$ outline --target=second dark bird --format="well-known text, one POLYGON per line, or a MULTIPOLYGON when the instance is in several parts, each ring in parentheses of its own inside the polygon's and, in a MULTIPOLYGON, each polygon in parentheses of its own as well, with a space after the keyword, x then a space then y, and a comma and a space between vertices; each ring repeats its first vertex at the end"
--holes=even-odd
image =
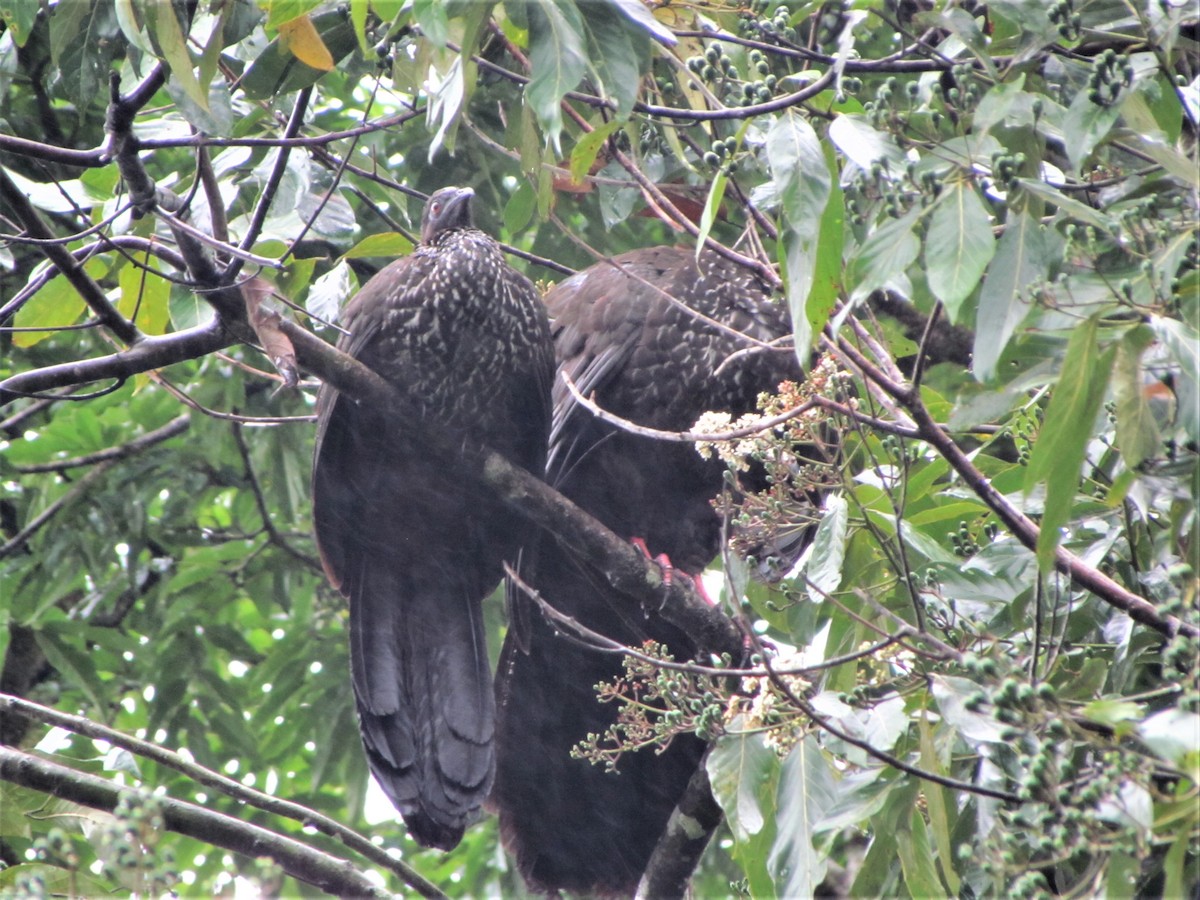
POLYGON ((552 344, 545 310, 532 283, 506 264, 497 241, 472 226, 470 189, 446 188, 432 194, 423 212, 421 242, 412 254, 390 264, 366 283, 345 309, 340 348, 378 373, 406 396, 405 409, 375 408, 323 386, 318 398, 318 430, 313 472, 314 523, 323 565, 330 580, 349 599, 352 678, 363 744, 371 771, 421 845, 450 849, 478 815, 494 775, 494 703, 480 602, 498 586, 505 560, 515 560, 526 536, 523 522, 487 492, 455 453, 433 456, 420 436, 432 428, 447 447, 489 447, 536 474, 543 472, 550 421, 550 387, 554 372, 552 344))
MULTIPOLYGON (((674 807, 700 761, 706 745, 694 736, 677 737, 662 755, 648 749, 622 756, 617 775, 570 756, 572 747, 592 733, 602 733, 616 717, 615 703, 599 704, 593 687, 622 673, 621 660, 565 639, 534 610, 509 628, 498 673, 498 770, 492 803, 499 813, 502 835, 526 881, 536 890, 605 896, 632 894, 674 807)), ((758 394, 803 375, 792 349, 769 350, 755 344, 791 334, 786 314, 769 300, 769 290, 747 271, 707 252, 697 265, 692 250, 661 247, 635 251, 598 264, 556 285, 545 298, 553 318, 558 367, 603 408, 642 425, 673 431, 690 429, 704 411, 728 411, 735 416, 754 410, 758 394)), ((679 577, 698 576, 719 550, 722 523, 711 502, 721 489, 724 467, 718 460, 703 460, 692 445, 659 441, 621 431, 596 419, 557 381, 554 390, 554 422, 547 479, 566 496, 625 539, 641 538, 651 554, 667 554, 679 577)), ((543 541, 522 568, 522 575, 553 605, 590 628, 631 646, 651 638, 667 645, 677 659, 693 658, 696 642, 656 613, 612 592, 603 575, 551 542, 543 541)))

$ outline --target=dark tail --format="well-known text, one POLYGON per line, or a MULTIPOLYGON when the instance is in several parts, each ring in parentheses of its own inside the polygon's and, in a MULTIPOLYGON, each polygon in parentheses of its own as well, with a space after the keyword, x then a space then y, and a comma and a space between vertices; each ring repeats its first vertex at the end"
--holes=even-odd
MULTIPOLYGON (((692 735, 677 736, 662 754, 647 749, 622 756, 616 773, 571 756, 571 749, 591 733, 602 733, 616 719, 616 704, 598 702, 594 686, 599 681, 611 681, 622 673, 621 659, 582 646, 562 635, 536 609, 523 611, 521 633, 510 624, 498 670, 497 777, 490 803, 499 816, 502 837, 530 888, 551 894, 563 891, 590 896, 632 895, 670 815, 700 761, 706 745, 692 735)), ((593 629, 630 645, 650 636, 668 644, 680 658, 690 658, 694 644, 681 632, 654 616, 633 626, 618 609, 629 602, 610 598, 602 579, 583 570, 556 547, 542 546, 533 566, 522 566, 521 577, 535 585, 549 602, 593 629)))
POLYGON ((351 664, 361 732, 370 770, 401 814, 412 836, 422 845, 448 850, 459 844, 465 828, 475 821, 491 787, 495 766, 493 742, 494 703, 482 621, 481 601, 459 580, 440 572, 401 570, 377 562, 363 571, 351 596, 351 664))

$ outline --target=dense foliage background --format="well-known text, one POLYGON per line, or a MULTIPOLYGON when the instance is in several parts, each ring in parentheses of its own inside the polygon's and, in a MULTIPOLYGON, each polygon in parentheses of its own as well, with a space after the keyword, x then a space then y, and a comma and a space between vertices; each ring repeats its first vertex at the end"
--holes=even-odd
MULTIPOLYGON (((630 680, 658 680, 679 713, 647 723, 656 730, 698 726, 716 739, 707 767, 727 821, 695 876, 696 895, 864 896, 1191 895, 1199 881, 1200 690, 1197 680, 1198 201, 1199 31, 1194 4, 1167 0, 850 2, 562 0, 515 2, 4 0, 0 5, 0 682, 0 891, 20 894, 232 891, 365 893, 374 886, 467 896, 521 892, 488 820, 449 855, 419 851, 389 814, 371 808, 348 687, 343 606, 314 562, 307 491, 315 378, 332 365, 289 321, 332 341, 337 308, 380 264, 410 249, 423 195, 446 183, 474 186, 481 225, 511 247, 513 263, 543 282, 629 248, 705 239, 772 278, 793 315, 797 353, 820 356, 819 377, 765 402, 764 411, 809 410, 740 443, 777 473, 774 489, 735 513, 745 547, 804 529, 814 518, 801 496, 815 478, 825 492, 811 551, 761 584, 773 561, 726 555, 712 569, 726 607, 776 647, 745 680, 666 677, 632 662, 630 680), (843 463, 833 471, 798 471, 788 448, 816 432, 839 434, 843 463)), ((496 649, 504 619, 499 601, 489 606, 496 649)))

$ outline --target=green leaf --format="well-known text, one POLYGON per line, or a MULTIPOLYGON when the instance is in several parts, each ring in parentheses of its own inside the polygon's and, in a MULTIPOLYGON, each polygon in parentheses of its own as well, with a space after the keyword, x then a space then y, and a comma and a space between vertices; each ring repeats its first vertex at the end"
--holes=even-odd
MULTIPOLYGON (((945 787, 928 780, 923 787, 930 826, 937 851, 937 859, 944 880, 949 887, 951 895, 958 896, 961 881, 955 869, 954 843, 952 839, 955 805, 953 797, 945 787)), ((919 720, 920 757, 923 770, 946 776, 945 766, 935 747, 934 732, 927 715, 922 715, 919 720)))
POLYGON ((621 127, 621 122, 613 118, 580 137, 571 152, 569 165, 572 181, 577 184, 582 184, 585 176, 587 174, 608 137, 621 127))
POLYGON ((1079 481, 1087 443, 1093 436, 1095 420, 1103 400, 1112 368, 1115 346, 1100 354, 1097 348, 1098 318, 1093 316, 1071 333, 1058 384, 1053 392, 1045 414, 1043 426, 1032 451, 1026 473, 1025 488, 1028 493, 1038 482, 1046 482, 1046 497, 1037 548, 1039 565, 1043 571, 1048 570, 1061 537, 1060 530, 1069 518, 1079 481))
POLYGON ((108 96, 107 77, 113 54, 122 50, 122 42, 113 38, 119 38, 120 30, 113 4, 98 2, 60 2, 52 7, 49 23, 49 34, 51 57, 55 64, 62 91, 78 107, 81 115, 100 95, 108 96))
POLYGON ((744 724, 739 717, 729 727, 729 731, 715 742, 706 760, 706 768, 715 798, 722 809, 735 839, 734 857, 739 860, 748 879, 754 896, 766 896, 774 893, 772 880, 767 870, 766 861, 775 830, 773 816, 768 817, 774 809, 781 765, 774 752, 767 747, 761 734, 740 732, 744 724))
POLYGON ((625 16, 613 15, 611 8, 596 2, 585 2, 579 6, 588 48, 587 62, 589 70, 606 98, 615 102, 617 107, 617 120, 624 122, 632 111, 640 87, 644 61, 648 59, 650 43, 644 32, 625 16))
POLYGON ((867 237, 847 267, 847 287, 851 289, 851 300, 860 301, 879 289, 893 289, 905 296, 911 295, 911 286, 905 272, 918 256, 920 245, 914 231, 920 210, 914 208, 899 219, 890 219, 867 237))
POLYGON ((3 22, 18 47, 24 47, 35 24, 40 4, 38 0, 0 0, 0 22, 3 22))
POLYGON ((121 294, 116 307, 120 313, 133 321, 142 332, 148 335, 160 335, 166 332, 169 321, 169 301, 172 283, 154 271, 149 271, 143 267, 151 261, 144 256, 139 261, 143 266, 123 265, 117 277, 121 294))
POLYGON ((767 160, 774 180, 775 192, 780 201, 782 226, 780 259, 795 335, 796 352, 804 359, 825 320, 815 322, 807 305, 813 283, 823 215, 830 193, 831 179, 821 144, 811 125, 794 110, 786 110, 773 124, 766 137, 767 160))
POLYGON ((561 98, 579 84, 587 69, 587 58, 584 50, 583 23, 578 8, 571 0, 531 0, 527 6, 529 23, 531 78, 525 89, 526 99, 535 113, 547 140, 555 149, 555 153, 561 153, 560 136, 562 129, 561 98))
MULTIPOLYGON (((997 83, 985 93, 974 113, 973 126, 976 132, 985 133, 998 124, 1007 123, 1010 113, 1015 107, 1032 117, 1028 110, 1034 97, 1024 92, 1025 73, 1021 71, 1013 81, 997 83), (1019 98, 1028 101, 1017 106, 1019 98)), ((1020 116, 1019 124, 1024 124, 1024 116, 1020 116)))
POLYGON ((737 731, 739 725, 735 722, 730 727, 729 731, 718 739, 709 756, 706 765, 715 798, 722 807, 736 839, 746 840, 762 831, 771 804, 764 802, 765 798, 773 796, 779 776, 779 760, 767 746, 761 734, 737 731))
MULTIPOLYGON (((804 307, 814 342, 823 330, 841 294, 844 268, 843 253, 845 234, 845 209, 844 196, 837 178, 831 180, 830 194, 821 217, 817 249, 811 287, 804 307)), ((828 172, 837 172, 836 156, 831 145, 826 144, 824 148, 828 172)), ((806 354, 797 342, 796 349, 802 365, 807 366, 809 361, 806 354)))
POLYGON ((436 48, 444 48, 449 37, 449 22, 447 17, 445 0, 413 0, 413 15, 423 34, 436 48))
POLYGON ((12 323, 14 327, 44 329, 44 331, 15 332, 12 336, 14 346, 22 348, 31 347, 54 335, 54 329, 77 322, 86 310, 86 306, 74 287, 61 275, 56 275, 18 310, 12 323))
POLYGON ((187 46, 186 39, 171 0, 147 0, 151 5, 148 11, 152 14, 147 17, 151 38, 172 75, 186 96, 202 110, 208 111, 207 89, 196 78, 193 62, 187 46))
POLYGON ((1046 279, 1049 273, 1050 253, 1044 230, 1038 220, 1025 209, 1013 209, 1010 213, 981 289, 977 314, 972 362, 973 373, 978 380, 986 381, 994 377, 1000 356, 1017 328, 1024 320, 1031 307, 1028 290, 1046 279))
POLYGON ((609 0, 622 14, 661 43, 667 46, 675 46, 678 42, 674 34, 654 17, 642 0, 609 0))
POLYGON ((728 174, 722 170, 717 172, 711 183, 698 227, 695 255, 698 260, 703 251, 709 234, 721 205, 728 180, 728 174))
POLYGON ((996 249, 996 243, 991 230, 991 221, 975 187, 964 179, 949 185, 934 206, 925 245, 925 264, 930 289, 943 304, 951 321, 958 324, 962 321, 963 303, 978 284, 996 249))
POLYGON ((1116 223, 1111 217, 1065 194, 1048 184, 1039 180, 1020 178, 1018 182, 1020 188, 1057 207, 1061 215, 1096 227, 1106 232, 1116 231, 1116 223))
POLYGON ((504 226, 507 231, 515 235, 524 229, 532 219, 536 204, 536 198, 533 187, 528 180, 522 180, 505 205, 503 216, 504 226))
MULTIPOLYGON (((315 84, 325 73, 304 63, 293 55, 278 37, 256 56, 243 75, 241 85, 247 99, 263 100, 315 84)), ((357 39, 351 19, 339 9, 313 14, 311 20, 323 43, 335 62, 342 60, 357 48, 357 39)))
POLYGON ((413 251, 413 243, 409 238, 397 232, 383 232, 365 237, 342 256, 342 259, 352 259, 376 257, 382 257, 392 259, 407 255, 413 251))
POLYGON ((862 115, 843 114, 836 117, 827 130, 829 138, 846 157, 868 173, 874 163, 881 163, 887 171, 897 177, 904 172, 907 160, 905 153, 890 134, 876 130, 862 115))
POLYGON ((1153 331, 1148 326, 1138 326, 1127 333, 1117 345, 1113 374, 1116 426, 1116 440, 1126 466, 1132 469, 1155 455, 1159 447, 1158 427, 1145 391, 1145 381, 1141 360, 1142 354, 1154 341, 1153 331))
POLYGON ((1074 174, 1079 174, 1082 165, 1102 139, 1106 137, 1116 123, 1120 115, 1120 104, 1116 103, 1103 107, 1092 102, 1087 89, 1081 89, 1075 96, 1063 120, 1063 133, 1071 137, 1064 144, 1074 174))
POLYGON ((817 852, 813 843, 814 823, 820 819, 824 810, 832 806, 836 795, 837 781, 814 736, 810 735, 795 745, 783 763, 777 796, 777 836, 766 862, 780 897, 811 897, 824 877, 828 862, 825 855, 817 852))
POLYGON ((924 819, 919 808, 914 807, 906 825, 897 836, 897 849, 905 884, 912 898, 941 898, 946 896, 946 890, 939 880, 924 819))
POLYGON ((68 624, 52 627, 47 626, 36 631, 36 639, 47 660, 58 672, 64 680, 83 693, 98 711, 106 708, 98 690, 105 684, 96 671, 93 656, 77 647, 72 640, 72 630, 68 624))
POLYGON ((271 0, 263 4, 267 9, 267 18, 264 24, 267 29, 276 30, 280 25, 295 19, 310 12, 319 6, 323 0, 271 0))
POLYGON ((808 591, 809 598, 816 603, 824 602, 824 594, 835 592, 842 582, 844 560, 847 543, 849 511, 849 505, 841 494, 829 495, 825 502, 825 512, 818 526, 813 540, 806 570, 806 580, 809 584, 808 591))

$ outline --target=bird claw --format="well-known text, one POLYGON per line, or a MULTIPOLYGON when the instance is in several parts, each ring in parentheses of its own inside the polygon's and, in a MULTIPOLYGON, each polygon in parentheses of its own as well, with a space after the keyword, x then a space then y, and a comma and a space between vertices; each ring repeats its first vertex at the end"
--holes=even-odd
MULTIPOLYGON (((647 558, 659 564, 663 574, 664 586, 668 587, 672 584, 675 568, 668 555, 664 553, 652 556, 644 539, 639 537, 634 537, 629 540, 647 558)), ((685 573, 692 582, 699 597, 709 606, 716 607, 718 602, 710 596, 704 584, 702 574, 691 574, 685 573)))
POLYGON ((644 539, 640 537, 634 537, 629 540, 647 559, 656 562, 662 570, 664 585, 668 587, 672 584, 674 568, 669 557, 666 553, 661 553, 656 556, 652 556, 644 539))

